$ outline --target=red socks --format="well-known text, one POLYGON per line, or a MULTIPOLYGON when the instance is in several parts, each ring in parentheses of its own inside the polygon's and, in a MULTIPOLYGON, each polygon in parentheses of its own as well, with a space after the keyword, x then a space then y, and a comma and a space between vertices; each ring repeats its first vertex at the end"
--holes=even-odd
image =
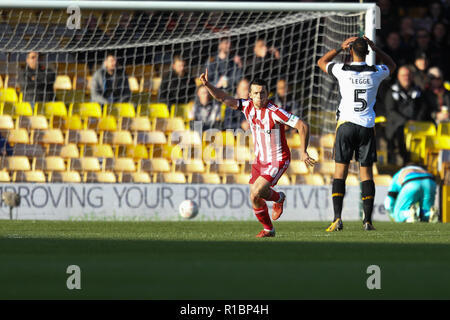
POLYGON ((268 212, 268 208, 265 201, 261 199, 262 204, 264 205, 260 208, 253 208, 255 214, 260 223, 261 223, 266 231, 272 231, 273 227, 271 219, 268 212))

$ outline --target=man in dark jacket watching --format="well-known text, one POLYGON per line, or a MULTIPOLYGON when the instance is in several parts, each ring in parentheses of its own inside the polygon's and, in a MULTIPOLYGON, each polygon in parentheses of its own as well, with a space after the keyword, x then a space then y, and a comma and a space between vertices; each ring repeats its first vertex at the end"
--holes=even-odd
POLYGON ((404 131, 404 127, 407 121, 412 120, 421 121, 426 120, 425 107, 423 101, 422 92, 418 86, 416 86, 412 80, 412 73, 408 67, 403 66, 398 69, 397 80, 391 87, 386 94, 385 103, 387 121, 386 134, 388 153, 388 162, 391 164, 396 164, 395 154, 396 155, 395 149, 398 148, 404 165, 409 161, 409 155, 406 149, 404 131))
POLYGON ((39 63, 39 54, 33 51, 28 53, 26 60, 26 66, 20 71, 18 80, 23 96, 23 101, 34 103, 35 102, 40 102, 53 101, 55 97, 53 85, 55 81, 56 75, 53 70, 45 68, 45 66, 39 63))

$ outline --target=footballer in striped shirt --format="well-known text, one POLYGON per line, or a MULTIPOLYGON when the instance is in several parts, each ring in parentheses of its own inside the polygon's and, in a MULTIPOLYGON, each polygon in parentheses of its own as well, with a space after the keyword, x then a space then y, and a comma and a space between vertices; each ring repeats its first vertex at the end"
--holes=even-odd
POLYGON ((249 99, 237 99, 212 85, 208 80, 208 71, 206 70, 199 78, 214 98, 222 102, 228 107, 243 112, 250 126, 254 143, 256 161, 252 165, 252 170, 250 180, 250 197, 254 212, 257 218, 263 226, 263 230, 256 237, 275 237, 275 230, 268 212, 266 201, 273 201, 272 219, 277 220, 283 212, 283 204, 286 197, 283 192, 276 192, 273 188, 281 177, 286 171, 290 162, 290 151, 286 141, 284 125, 287 125, 298 130, 301 142, 300 158, 308 166, 314 166, 315 160, 308 155, 307 148, 309 140, 309 127, 304 121, 271 102, 268 98, 268 85, 263 79, 255 79, 250 84, 249 99))

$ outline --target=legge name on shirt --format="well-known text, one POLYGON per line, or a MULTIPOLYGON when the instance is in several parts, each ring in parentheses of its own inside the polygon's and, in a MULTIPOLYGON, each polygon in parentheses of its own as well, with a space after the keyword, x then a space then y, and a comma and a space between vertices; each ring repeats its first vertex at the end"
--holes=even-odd
POLYGON ((357 85, 371 85, 372 83, 370 78, 362 77, 349 77, 349 81, 350 80, 352 84, 357 85))

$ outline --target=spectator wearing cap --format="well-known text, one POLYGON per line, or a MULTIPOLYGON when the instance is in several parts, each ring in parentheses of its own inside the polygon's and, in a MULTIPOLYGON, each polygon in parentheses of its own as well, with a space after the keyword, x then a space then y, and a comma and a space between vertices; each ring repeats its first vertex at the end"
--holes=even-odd
POLYGON ((404 133, 404 127, 406 123, 411 120, 423 120, 427 118, 425 114, 426 110, 422 96, 422 92, 419 87, 414 84, 411 71, 407 66, 401 66, 398 70, 396 82, 390 88, 387 92, 385 99, 385 106, 387 119, 387 123, 385 131, 387 143, 388 155, 388 163, 396 165, 395 151, 397 147, 404 165, 409 161, 409 155, 406 148, 404 133))
POLYGON ((418 52, 416 55, 414 62, 411 69, 412 69, 413 80, 416 85, 421 88, 422 92, 423 91, 427 88, 428 84, 428 80, 427 71, 429 66, 429 62, 427 57, 425 53, 423 52, 418 52))
POLYGON ((428 77, 430 80, 429 86, 425 93, 425 98, 429 108, 430 108, 431 112, 432 119, 437 123, 448 121, 450 121, 448 110, 450 107, 450 91, 446 90, 444 86, 443 77, 442 71, 437 67, 431 67, 428 72, 428 77))

